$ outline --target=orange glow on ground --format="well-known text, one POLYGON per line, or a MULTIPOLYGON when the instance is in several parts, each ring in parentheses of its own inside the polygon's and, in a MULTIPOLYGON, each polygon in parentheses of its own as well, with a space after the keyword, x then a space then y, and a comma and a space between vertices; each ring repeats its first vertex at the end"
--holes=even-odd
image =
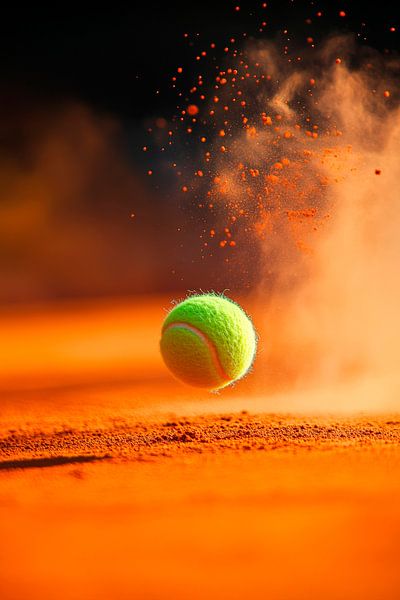
MULTIPOLYGON (((267 392, 262 346, 253 374, 235 387, 217 395, 183 386, 170 377, 158 353, 159 332, 169 299, 153 297, 134 301, 83 303, 10 312, 0 325, 7 348, 1 359, 0 386, 2 422, 0 432, 0 584, 2 600, 53 598, 66 599, 153 598, 228 598, 259 597, 267 593, 277 599, 323 597, 329 600, 340 596, 397 599, 400 589, 399 561, 400 443, 399 417, 393 416, 309 416, 311 411, 357 410, 363 391, 354 386, 338 388, 327 401, 325 390, 267 392), (281 412, 296 411, 298 416, 286 416, 281 412)), ((379 381, 375 388, 368 386, 369 393, 382 391, 379 381)), ((249 311, 252 302, 243 301, 249 311)))

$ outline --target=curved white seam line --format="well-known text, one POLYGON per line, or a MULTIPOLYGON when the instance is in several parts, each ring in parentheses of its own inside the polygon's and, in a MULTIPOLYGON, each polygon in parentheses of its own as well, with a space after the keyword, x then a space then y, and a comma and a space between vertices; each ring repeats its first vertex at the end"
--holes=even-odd
POLYGON ((204 342, 208 348, 210 352, 217 371, 219 375, 223 382, 227 382, 231 380, 227 375, 224 370, 219 358, 217 350, 212 341, 200 330, 195 327, 184 322, 174 322, 169 324, 164 328, 163 333, 170 329, 174 327, 178 327, 186 329, 197 335, 204 342))

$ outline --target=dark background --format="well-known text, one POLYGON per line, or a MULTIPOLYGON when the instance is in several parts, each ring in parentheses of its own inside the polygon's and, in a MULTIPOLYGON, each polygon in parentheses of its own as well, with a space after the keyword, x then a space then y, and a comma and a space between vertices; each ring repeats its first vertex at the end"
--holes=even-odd
POLYGON ((306 1, 298 0, 269 0, 266 11, 261 9, 261 2, 171 2, 113 3, 104 7, 75 6, 69 3, 59 3, 49 8, 35 4, 24 6, 17 3, 2 10, 0 37, 2 99, 7 102, 7 95, 4 91, 15 87, 29 95, 51 102, 68 97, 83 100, 101 109, 113 112, 124 118, 142 118, 154 112, 174 110, 175 97, 167 84, 177 65, 190 64, 187 45, 183 39, 183 32, 200 33, 199 47, 203 47, 205 40, 221 40, 247 32, 249 36, 273 37, 285 27, 299 35, 311 35, 317 39, 333 31, 362 33, 360 41, 381 50, 398 48, 400 29, 398 4, 390 0, 378 2, 357 2, 353 0, 306 1), (269 25, 263 34, 257 33, 258 23, 265 17, 269 25), (389 34, 389 26, 397 26, 397 33, 389 34), (346 10, 346 18, 338 17, 339 10, 346 10), (314 22, 310 25, 304 23, 308 17, 314 22), (314 17, 319 10, 323 13, 321 18, 314 17), (161 90, 160 97, 155 94, 156 88, 161 90), (240 12, 233 10, 239 4, 240 12))
POLYGON ((250 247, 229 264, 224 264, 221 253, 206 258, 199 252, 198 233, 210 224, 200 221, 186 198, 184 206, 162 168, 163 157, 155 151, 144 154, 141 147, 153 143, 147 131, 160 116, 169 121, 177 111, 177 96, 171 85, 171 76, 182 65, 181 87, 189 84, 195 54, 213 41, 217 44, 215 61, 230 37, 261 37, 278 40, 287 27, 295 43, 302 44, 309 35, 317 42, 331 32, 353 32, 361 44, 367 44, 384 53, 398 53, 400 29, 398 10, 394 2, 367 3, 350 0, 308 1, 270 0, 265 11, 259 2, 178 2, 114 3, 104 7, 58 3, 52 6, 15 4, 2 9, 0 25, 0 243, 0 303, 31 302, 78 296, 134 294, 184 289, 250 288, 257 277, 257 247, 250 247), (263 34, 257 30, 264 18, 268 22, 263 34), (145 175, 150 167, 154 172, 153 178, 145 175), (339 17, 339 10, 346 10, 346 18, 339 17))

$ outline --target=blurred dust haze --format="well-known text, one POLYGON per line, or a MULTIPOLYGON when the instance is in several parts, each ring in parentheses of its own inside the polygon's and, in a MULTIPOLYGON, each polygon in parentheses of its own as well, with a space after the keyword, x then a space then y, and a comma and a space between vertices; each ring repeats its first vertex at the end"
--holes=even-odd
MULTIPOLYGON (((381 55, 370 49, 357 50, 352 37, 339 36, 326 41, 313 64, 305 64, 295 75, 285 74, 285 67, 272 46, 264 45, 267 60, 274 60, 282 80, 279 96, 272 99, 269 106, 285 103, 288 128, 292 131, 301 118, 293 100, 299 88, 311 77, 317 77, 318 99, 313 110, 321 129, 333 129, 341 135, 332 136, 320 135, 311 146, 300 140, 293 144, 290 156, 296 168, 302 170, 302 185, 277 189, 279 201, 290 209, 301 193, 305 207, 315 211, 315 218, 299 220, 289 231, 280 229, 281 236, 264 239, 264 274, 256 294, 259 303, 265 307, 264 335, 267 340, 264 359, 266 367, 264 379, 301 387, 350 381, 356 378, 385 378, 378 397, 364 397, 362 404, 370 407, 379 404, 386 392, 392 394, 399 390, 398 365, 400 354, 400 281, 398 275, 400 260, 400 197, 398 183, 400 179, 400 112, 398 94, 399 60, 394 58, 383 61, 381 55), (301 251, 294 253, 293 237, 301 251), (343 58, 338 65, 335 60, 336 55, 343 58), (273 281, 269 275, 275 269, 273 281)), ((257 154, 270 144, 268 138, 250 149, 257 154)), ((348 402, 358 403, 353 396, 348 402)), ((251 144, 242 140, 242 146, 251 144)))

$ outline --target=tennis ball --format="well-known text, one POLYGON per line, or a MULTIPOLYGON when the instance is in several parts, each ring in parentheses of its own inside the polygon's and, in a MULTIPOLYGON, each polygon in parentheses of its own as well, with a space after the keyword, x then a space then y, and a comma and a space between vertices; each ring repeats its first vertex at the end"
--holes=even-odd
POLYGON ((257 338, 252 322, 238 304, 223 296, 212 294, 203 294, 189 297, 171 310, 164 321, 160 346, 165 363, 177 378, 188 384, 214 390, 222 388, 236 381, 244 376, 252 365, 256 353, 257 338))

